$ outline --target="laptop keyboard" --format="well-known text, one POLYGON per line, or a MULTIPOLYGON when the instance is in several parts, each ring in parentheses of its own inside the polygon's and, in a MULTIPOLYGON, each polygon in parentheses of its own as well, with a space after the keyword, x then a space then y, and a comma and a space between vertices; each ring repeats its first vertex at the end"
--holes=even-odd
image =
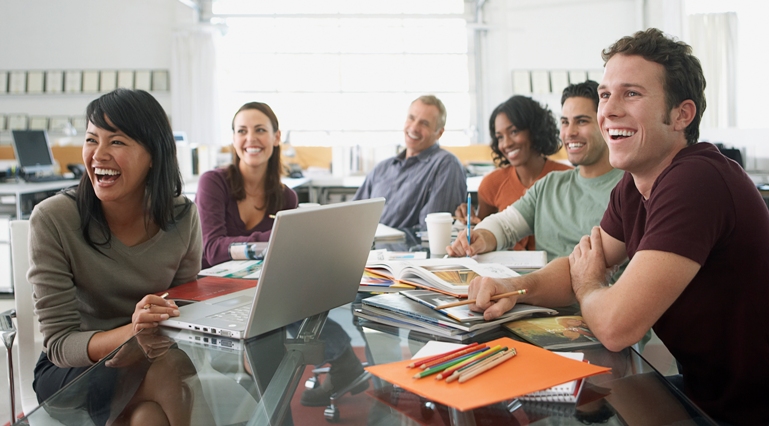
POLYGON ((247 322, 251 308, 251 304, 245 305, 215 314, 208 316, 207 318, 221 319, 227 321, 234 321, 243 323, 247 322))

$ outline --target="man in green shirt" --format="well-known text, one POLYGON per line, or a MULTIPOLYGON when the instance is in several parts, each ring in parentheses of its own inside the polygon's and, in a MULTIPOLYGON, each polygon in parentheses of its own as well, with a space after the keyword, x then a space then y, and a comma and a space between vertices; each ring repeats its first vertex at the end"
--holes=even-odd
POLYGON ((571 85, 564 89, 562 97, 561 138, 567 151, 569 161, 578 167, 572 170, 550 173, 535 183, 524 196, 506 209, 483 220, 472 232, 470 246, 465 238, 458 238, 447 250, 450 256, 472 255, 511 247, 522 238, 532 234, 536 236, 536 249, 547 251, 548 261, 557 257, 568 256, 580 239, 599 223, 607 207, 611 191, 623 175, 622 171, 612 168, 609 162, 609 151, 600 131, 597 119, 598 98, 596 81, 589 81, 571 85))

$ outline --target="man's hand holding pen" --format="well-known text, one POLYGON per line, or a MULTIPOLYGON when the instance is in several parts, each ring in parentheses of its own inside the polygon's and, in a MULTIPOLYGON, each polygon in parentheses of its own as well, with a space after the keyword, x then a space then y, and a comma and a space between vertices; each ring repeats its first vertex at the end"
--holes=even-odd
POLYGON ((518 299, 521 295, 525 295, 525 290, 521 290, 516 286, 516 282, 521 277, 509 278, 501 278, 477 277, 473 279, 468 287, 468 299, 475 299, 475 303, 469 306, 471 310, 478 312, 483 312, 485 320, 494 320, 514 307, 518 299), (508 297, 496 298, 493 296, 513 292, 519 293, 508 297))

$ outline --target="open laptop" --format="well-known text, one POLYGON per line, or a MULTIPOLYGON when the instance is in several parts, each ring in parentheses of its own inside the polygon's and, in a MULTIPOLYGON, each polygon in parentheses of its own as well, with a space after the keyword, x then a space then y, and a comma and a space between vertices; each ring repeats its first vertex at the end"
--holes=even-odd
POLYGON ((180 307, 180 315, 161 322, 162 326, 191 330, 213 335, 242 339, 247 339, 342 305, 354 301, 385 201, 382 197, 373 199, 348 202, 311 208, 280 211, 276 216, 258 284, 255 288, 245 290, 180 307))
POLYGON ((12 130, 12 137, 14 152, 16 158, 19 164, 24 180, 32 182, 59 180, 64 180, 68 178, 55 174, 55 170, 54 161, 46 130, 12 130))

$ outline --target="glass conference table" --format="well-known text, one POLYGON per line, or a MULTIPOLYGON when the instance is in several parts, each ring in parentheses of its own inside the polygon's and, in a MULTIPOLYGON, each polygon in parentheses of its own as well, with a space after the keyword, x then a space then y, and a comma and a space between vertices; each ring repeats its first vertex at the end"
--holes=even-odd
MULTIPOLYGON (((187 414, 193 425, 322 425, 335 420, 341 424, 390 425, 553 425, 588 424, 597 423, 613 425, 715 424, 677 390, 632 348, 615 353, 601 347, 580 350, 591 363, 612 368, 611 372, 588 378, 576 404, 520 401, 516 399, 465 412, 435 403, 376 378, 363 376, 370 384, 365 392, 337 397, 331 407, 304 407, 299 402, 300 395, 312 381, 313 367, 323 359, 323 343, 318 337, 327 320, 327 314, 306 318, 295 335, 289 336, 284 328, 247 341, 224 341, 199 334, 162 329, 153 333, 141 332, 46 401, 17 424, 27 425, 72 424, 82 425, 111 423, 141 386, 143 380, 161 383, 163 394, 173 401, 173 408, 187 414), (101 410, 96 408, 95 400, 102 400, 101 410)), ((441 340, 435 337, 361 320, 353 315, 355 303, 330 310, 328 317, 339 323, 351 339, 354 351, 360 360, 373 365, 408 359, 430 340, 441 340)), ((500 330, 482 335, 479 342, 512 335, 500 330)), ((411 241, 404 243, 413 250, 421 246, 411 241)))

